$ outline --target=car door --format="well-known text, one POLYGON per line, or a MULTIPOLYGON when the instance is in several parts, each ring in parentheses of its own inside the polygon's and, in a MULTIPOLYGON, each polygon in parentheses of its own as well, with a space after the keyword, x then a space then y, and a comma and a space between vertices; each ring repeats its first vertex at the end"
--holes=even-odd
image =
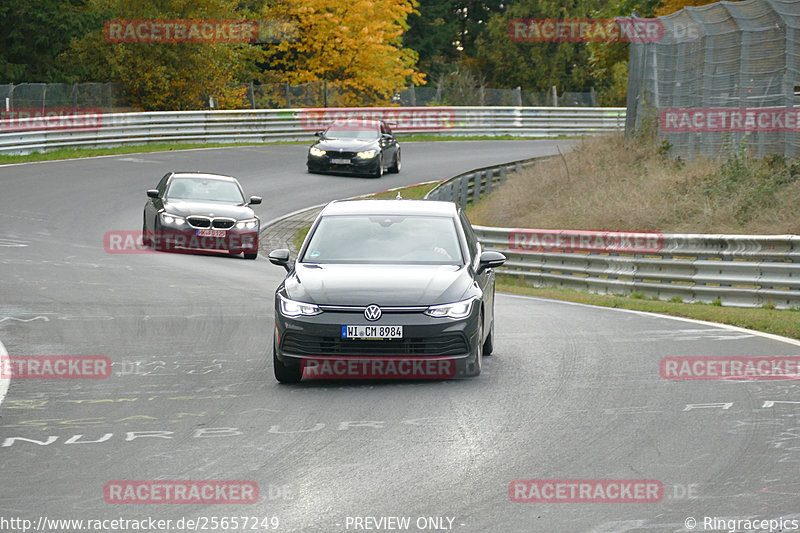
POLYGON ((382 121, 380 123, 381 143, 384 165, 389 167, 394 161, 397 150, 397 141, 388 125, 382 121))
MULTIPOLYGON (((484 324, 487 329, 493 321, 495 272, 491 269, 487 269, 480 274, 474 277, 482 292, 485 312, 484 320, 484 324)), ((463 211, 459 209, 459 219, 466 238, 472 267, 473 271, 477 271, 482 247, 476 236, 471 224, 463 211)), ((485 329, 485 334, 489 333, 485 329)))
POLYGON ((145 206, 145 222, 149 231, 155 231, 156 227, 158 213, 163 209, 163 200, 169 179, 173 173, 167 173, 160 180, 156 188, 159 192, 159 198, 149 198, 145 206))

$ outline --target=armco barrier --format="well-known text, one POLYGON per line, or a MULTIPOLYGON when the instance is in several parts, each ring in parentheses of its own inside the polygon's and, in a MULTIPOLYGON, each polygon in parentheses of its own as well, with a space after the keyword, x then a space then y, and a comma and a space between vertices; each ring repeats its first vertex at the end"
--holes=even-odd
MULTIPOLYGON (((226 143, 312 140, 314 132, 334 121, 355 120, 359 118, 384 118, 396 124, 393 129, 399 133, 415 133, 454 135, 510 135, 549 138, 565 135, 574 136, 624 130, 625 108, 488 107, 386 107, 382 108, 335 108, 127 113, 78 116, 81 125, 89 121, 96 126, 70 128, 68 117, 62 117, 62 126, 33 130, 19 119, 10 122, 0 120, 0 153, 19 154, 63 148, 96 148, 153 142, 195 142, 199 143, 222 142, 226 143)), ((9 115, 0 110, 0 119, 9 115)))
MULTIPOLYGON (((647 297, 709 303, 719 301, 722 305, 748 307, 773 305, 777 308, 800 307, 800 236, 752 236, 738 235, 634 233, 558 230, 536 230, 475 226, 476 234, 485 248, 502 252, 509 258, 498 273, 519 277, 536 286, 555 286, 603 293, 626 294, 640 293, 647 297), (595 245, 599 237, 601 244, 595 245)), ((536 158, 471 171, 451 178, 430 191, 425 198, 453 201, 464 207, 506 180, 507 173, 535 163, 536 158)))

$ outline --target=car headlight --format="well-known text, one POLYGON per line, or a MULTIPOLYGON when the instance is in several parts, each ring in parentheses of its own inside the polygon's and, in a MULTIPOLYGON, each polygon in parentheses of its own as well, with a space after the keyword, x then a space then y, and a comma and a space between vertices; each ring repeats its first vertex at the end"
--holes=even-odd
POLYGON ((245 229, 256 229, 258 226, 258 220, 254 218, 254 219, 243 220, 236 223, 235 227, 240 230, 245 229))
POLYGON ((423 313, 427 315, 438 318, 442 317, 457 318, 464 318, 469 316, 474 301, 474 297, 469 299, 453 303, 431 306, 423 313))
POLYGON ((368 150, 366 151, 362 151, 357 153, 356 156, 361 159, 369 159, 375 157, 378 151, 376 150, 368 150))
POLYGON ((185 224, 185 219, 182 217, 163 212, 161 215, 162 221, 166 224, 174 224, 179 226, 185 224))
POLYGON ((287 317, 310 316, 320 314, 322 311, 317 305, 291 300, 280 295, 279 296, 281 314, 287 317))
POLYGON ((320 157, 325 155, 327 151, 312 146, 309 151, 309 153, 313 156, 320 157))

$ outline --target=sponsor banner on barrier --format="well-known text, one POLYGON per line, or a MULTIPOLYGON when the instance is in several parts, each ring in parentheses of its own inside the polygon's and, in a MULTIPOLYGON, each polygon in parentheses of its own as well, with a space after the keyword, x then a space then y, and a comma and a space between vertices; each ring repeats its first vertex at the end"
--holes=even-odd
POLYGON ((297 114, 302 128, 308 131, 316 131, 325 129, 329 126, 334 125, 345 128, 360 129, 369 122, 379 120, 385 120, 393 130, 404 131, 440 131, 452 129, 456 124, 456 114, 454 108, 440 107, 412 107, 407 108, 309 108, 300 110, 297 114))
POLYGON ((774 107, 762 108, 667 108, 659 111, 659 128, 665 132, 787 132, 800 131, 800 109, 796 108, 774 107))
POLYGON ((292 39, 295 33, 295 27, 291 22, 260 20, 218 20, 176 19, 172 20, 156 19, 116 19, 107 21, 103 27, 103 35, 107 41, 115 43, 266 43, 292 39))
POLYGON ((111 254, 122 254, 155 253, 159 250, 166 249, 170 250, 237 251, 254 252, 258 250, 258 234, 254 232, 242 232, 235 230, 209 230, 163 231, 150 234, 147 238, 148 244, 144 242, 142 231, 136 230, 113 230, 105 233, 103 242, 104 250, 111 254), (220 233, 218 235, 205 235, 198 233, 203 231, 220 233))
POLYGON ((7 379, 103 379, 111 376, 112 366, 110 358, 106 356, 95 356, 55 355, 49 356, 41 355, 37 356, 29 355, 10 355, 0 360, 0 378, 7 379))
POLYGON ((253 481, 206 480, 200 481, 178 480, 122 480, 106 482, 103 489, 105 502, 112 504, 251 504, 257 502, 259 495, 258 485, 253 481))
POLYGON ((665 357, 660 360, 660 374, 663 379, 672 380, 800 380, 800 357, 784 356, 777 357, 769 356, 732 356, 726 357, 708 356, 665 357))
POLYGON ((508 30, 511 40, 519 42, 654 42, 661 41, 664 36, 664 24, 660 19, 619 17, 614 19, 515 19, 509 22, 508 30))
POLYGON ((598 231, 559 230, 517 229, 510 232, 508 238, 508 246, 510 251, 521 251, 552 252, 556 251, 571 252, 649 253, 655 253, 662 250, 664 241, 662 233, 650 232, 620 232, 598 231))
POLYGON ((0 110, 0 132, 46 130, 80 131, 85 130, 96 130, 102 128, 103 116, 103 111, 98 108, 46 107, 40 108, 16 108, 8 111, 0 110))
POLYGON ((508 489, 509 498, 512 502, 521 503, 656 503, 662 501, 664 494, 664 488, 661 481, 648 479, 640 480, 582 479, 520 479, 510 482, 508 489))
POLYGON ((453 358, 445 357, 398 357, 393 357, 327 358, 304 359, 301 363, 303 377, 309 379, 449 379, 454 377, 456 373, 456 362, 453 358))

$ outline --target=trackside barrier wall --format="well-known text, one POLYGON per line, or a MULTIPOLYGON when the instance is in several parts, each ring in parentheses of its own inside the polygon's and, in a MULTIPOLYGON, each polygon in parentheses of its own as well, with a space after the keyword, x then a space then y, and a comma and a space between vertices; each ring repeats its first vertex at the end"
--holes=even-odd
POLYGON ((244 143, 287 141, 311 141, 315 132, 331 122, 355 117, 384 118, 396 124, 393 129, 398 133, 421 133, 439 135, 508 135, 546 138, 605 133, 624 130, 625 108, 493 107, 429 107, 331 108, 123 113, 78 116, 74 122, 80 126, 69 128, 69 117, 62 117, 62 127, 32 130, 33 122, 26 124, 0 122, 0 154, 20 154, 64 148, 99 148, 140 144, 151 142, 244 143), (92 127, 83 126, 87 120, 96 125, 92 127))
MULTIPOLYGON (((716 301, 725 306, 755 307, 772 304, 777 308, 800 307, 800 236, 786 235, 762 236, 698 234, 660 234, 658 248, 644 253, 630 253, 571 251, 550 246, 547 251, 527 249, 516 242, 516 236, 532 230, 474 226, 477 236, 485 248, 502 252, 509 258, 497 273, 518 277, 535 286, 553 286, 602 293, 628 295, 641 292, 645 297, 709 303, 716 301)), ((508 173, 536 163, 537 158, 466 172, 443 182, 427 194, 426 198, 453 201, 464 207, 504 181, 508 173)), ((598 236, 596 231, 571 231, 566 241, 581 242, 581 237, 592 240, 598 236)), ((565 233, 558 230, 546 230, 551 235, 565 233)))

